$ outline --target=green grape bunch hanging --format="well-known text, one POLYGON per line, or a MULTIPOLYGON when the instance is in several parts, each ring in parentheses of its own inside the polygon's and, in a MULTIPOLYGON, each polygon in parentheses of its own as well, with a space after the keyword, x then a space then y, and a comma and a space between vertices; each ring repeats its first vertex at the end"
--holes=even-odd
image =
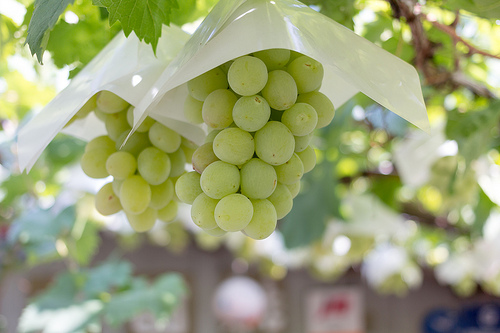
POLYGON ((192 155, 193 171, 183 174, 174 185, 177 196, 182 202, 192 205, 191 216, 194 223, 210 235, 220 236, 228 232, 242 232, 249 237, 260 240, 268 237, 276 228, 278 219, 285 217, 292 209, 294 197, 299 193, 301 176, 313 169, 316 163, 316 155, 310 144, 314 130, 329 125, 335 114, 334 104, 320 91, 324 73, 322 64, 307 56, 285 49, 269 49, 242 56, 210 70, 191 80, 187 84, 189 94, 185 100, 184 111, 186 119, 195 124, 205 123, 210 130, 203 145, 197 148, 192 155))

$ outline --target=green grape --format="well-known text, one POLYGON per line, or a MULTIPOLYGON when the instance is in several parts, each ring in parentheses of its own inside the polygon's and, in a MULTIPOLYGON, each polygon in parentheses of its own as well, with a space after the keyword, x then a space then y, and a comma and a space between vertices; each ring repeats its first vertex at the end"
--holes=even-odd
POLYGON ((96 108, 94 111, 94 113, 99 120, 103 122, 105 121, 107 114, 103 112, 96 108))
POLYGON ((178 204, 176 200, 172 200, 166 204, 164 207, 158 210, 158 219, 162 221, 163 222, 168 223, 173 221, 177 215, 178 208, 178 204))
POLYGON ((320 92, 314 91, 309 93, 301 94, 297 97, 297 102, 310 104, 316 111, 318 116, 318 122, 315 129, 317 129, 325 127, 330 124, 335 114, 335 109, 332 103, 328 97, 320 92))
POLYGON ((191 171, 183 174, 177 180, 175 184, 175 192, 180 201, 187 204, 192 204, 195 199, 203 192, 200 186, 200 178, 201 178, 200 174, 195 171, 191 171))
POLYGON ((151 191, 151 198, 149 206, 155 209, 160 209, 164 207, 173 199, 174 193, 174 185, 171 179, 167 179, 166 181, 158 185, 150 185, 151 191))
POLYGON ((124 211, 130 214, 139 214, 145 211, 148 207, 150 203, 151 199, 151 189, 149 184, 142 177, 138 175, 134 175, 124 180, 120 188, 120 193, 119 198, 124 211))
POLYGON ((324 73, 323 67, 321 63, 309 57, 305 56, 302 56, 297 58, 290 62, 287 68, 287 72, 291 74, 297 85, 297 90, 299 94, 311 92, 320 88, 323 79, 324 73))
POLYGON ((285 71, 281 70, 276 70, 269 73, 268 81, 262 91, 263 96, 269 104, 271 108, 278 110, 285 110, 289 108, 296 102, 297 96, 297 87, 295 82, 293 78, 290 74, 285 71))
POLYGON ((227 89, 228 85, 227 79, 225 73, 219 68, 215 68, 189 81, 188 81, 187 85, 189 94, 194 98, 200 101, 204 101, 210 93, 218 89, 227 89))
POLYGON ((253 213, 253 206, 250 200, 245 196, 239 193, 235 193, 223 197, 216 205, 214 215, 218 226, 225 231, 239 231, 246 227, 252 219, 253 213))
POLYGON ((178 133, 171 129, 158 122, 154 123, 149 130, 149 138, 151 143, 156 147, 162 150, 167 153, 172 153, 179 149, 181 142, 181 137, 178 133))
MULTIPOLYGON (((156 122, 152 117, 147 116, 141 124, 137 127, 136 131, 139 132, 145 132, 149 131, 150 127, 156 122)), ((133 114, 134 108, 135 107, 131 106, 127 109, 126 116, 127 122, 131 128, 134 124, 134 112, 133 114)))
POLYGON ((236 93, 243 96, 249 96, 254 95, 261 91, 267 83, 268 73, 265 63, 260 59, 250 56, 243 56, 234 60, 229 69, 227 76, 230 88, 236 93))
POLYGON ((222 131, 222 129, 218 130, 214 129, 210 131, 205 138, 204 144, 205 143, 210 143, 214 140, 216 135, 221 131, 222 131))
POLYGON ((125 112, 117 112, 119 113, 107 114, 105 122, 105 127, 109 137, 113 140, 116 141, 122 133, 126 131, 132 130, 127 121, 125 112))
POLYGON ((304 56, 304 54, 298 52, 293 50, 290 50, 290 58, 288 64, 289 64, 295 60, 296 59, 302 56, 304 56))
POLYGON ((158 185, 166 181, 169 175, 170 175, 171 165, 170 159, 168 155, 159 149, 154 147, 148 147, 143 150, 139 155, 137 159, 137 168, 140 175, 151 185, 158 185))
POLYGON ((268 71, 271 71, 279 69, 283 69, 289 61, 290 57, 290 50, 284 49, 269 49, 255 52, 252 54, 264 62, 266 66, 268 71))
POLYGON ((212 236, 217 237, 221 237, 227 233, 227 232, 218 227, 211 229, 204 229, 205 233, 206 233, 212 236))
POLYGON ((275 190, 277 183, 277 177, 275 169, 270 165, 258 158, 253 158, 241 167, 240 173, 241 177, 241 193, 252 199, 264 199, 270 196, 275 190))
POLYGON ((271 196, 267 198, 274 206, 276 210, 278 220, 284 217, 291 211, 293 205, 293 200, 292 195, 290 191, 286 185, 278 183, 277 187, 271 196))
POLYGON ((122 179, 113 179, 112 184, 113 192, 119 197, 121 186, 124 180, 122 179))
POLYGON ((286 185, 290 192, 292 196, 292 198, 295 198, 298 194, 300 190, 301 186, 301 182, 299 181, 296 182, 291 184, 288 184, 286 185))
POLYGON ((308 146, 304 151, 297 153, 298 157, 300 158, 303 163, 304 169, 304 173, 306 173, 310 171, 315 167, 316 163, 316 155, 314 149, 310 146, 308 146))
POLYGON ((236 127, 237 128, 227 128, 221 131, 215 138, 213 142, 213 150, 215 155, 222 161, 236 165, 242 165, 251 159, 254 154, 254 139, 250 133, 241 129, 236 127))
POLYGON ((214 162, 220 160, 215 154, 213 150, 213 145, 211 142, 207 142, 196 149, 192 156, 192 163, 194 170, 201 174, 205 169, 209 165, 214 162))
POLYGON ((178 150, 173 153, 169 154, 168 155, 170 159, 171 163, 170 177, 176 177, 182 175, 185 171, 186 161, 186 157, 184 151, 181 146, 178 150))
POLYGON ((273 205, 269 200, 264 199, 262 200, 251 200, 253 207, 253 215, 251 220, 247 226, 243 229, 243 233, 248 236, 259 241, 268 237, 273 233, 276 228, 277 222, 277 217, 276 210, 273 205))
POLYGON ((231 60, 219 66, 223 72, 227 75, 227 74, 229 70, 229 69, 233 62, 233 60, 231 60))
POLYGON ((158 216, 158 211, 150 207, 149 207, 143 212, 138 214, 134 214, 126 213, 127 218, 131 226, 134 231, 139 232, 145 232, 151 230, 155 224, 158 216))
POLYGON ((98 110, 104 113, 109 114, 116 113, 126 109, 129 105, 129 103, 110 91, 102 91, 97 94, 96 101, 96 106, 98 110))
POLYGON ((283 164, 274 167, 277 175, 278 182, 287 185, 295 183, 299 181, 302 177, 304 173, 304 166, 302 161, 295 152, 290 159, 290 160, 283 164))
POLYGON ((290 108, 284 111, 281 119, 282 123, 286 125, 290 130, 294 136, 304 136, 310 134, 315 128, 317 124, 318 120, 318 116, 315 110, 311 105, 304 103, 296 103, 290 108))
POLYGON ((114 150, 115 148, 115 143, 109 136, 105 135, 101 136, 99 136, 94 138, 87 143, 85 147, 85 152, 98 148, 108 148, 114 150))
POLYGON ((294 136, 295 142, 295 152, 300 152, 304 150, 308 147, 311 142, 313 136, 313 132, 312 132, 307 135, 301 136, 294 136))
POLYGON ((202 109, 202 116, 205 123, 210 127, 216 129, 223 129, 231 125, 233 121, 232 112, 234 106, 238 98, 234 93, 226 89, 219 89, 212 92, 204 101, 202 109))
POLYGON ((86 118, 90 112, 92 112, 96 107, 96 100, 97 94, 95 94, 84 104, 70 120, 66 125, 65 123, 65 127, 68 126, 76 120, 86 118))
POLYGON ((191 209, 191 216, 194 223, 199 227, 206 230, 213 229, 217 227, 217 225, 214 214, 215 212, 215 208, 219 200, 211 198, 204 193, 202 193, 193 201, 191 209))
POLYGON ((238 99, 232 111, 232 116, 235 123, 238 127, 248 132, 254 132, 260 129, 268 122, 271 112, 270 106, 264 98, 257 95, 251 96, 244 96, 238 99))
POLYGON ((82 169, 86 175, 92 178, 105 178, 110 175, 106 169, 106 161, 111 154, 115 152, 115 149, 105 148, 96 148, 83 153, 80 163, 82 169))
POLYGON ((185 118, 191 123, 195 124, 199 124, 203 123, 202 110, 203 102, 198 100, 194 98, 190 95, 187 95, 184 105, 183 109, 185 118))
POLYGON ((151 145, 147 133, 134 132, 131 135, 122 147, 122 145, 129 133, 129 131, 124 131, 120 136, 116 142, 116 149, 118 150, 125 151, 129 152, 135 156, 136 156, 143 150, 151 145))
POLYGON ((255 141, 255 149, 257 156, 267 163, 274 165, 279 165, 284 163, 290 159, 294 153, 295 143, 294 137, 288 128, 282 123, 275 121, 270 121, 261 129, 256 132, 254 137, 255 141))
POLYGON ((106 169, 108 173, 116 179, 124 179, 129 177, 133 175, 137 168, 137 162, 135 157, 131 153, 124 151, 117 151, 109 156, 106 162, 106 169))
POLYGON ((238 167, 234 165, 221 161, 216 161, 207 166, 203 172, 200 179, 200 184, 203 191, 206 194, 210 197, 216 199, 220 199, 230 194, 235 193, 238 191, 240 184, 240 173, 238 167))
POLYGON ((119 198, 116 195, 113 189, 112 183, 107 183, 98 191, 95 197, 95 206, 97 211, 101 214, 105 216, 114 214, 118 212, 122 209, 119 198))
POLYGON ((191 141, 183 137, 182 136, 181 143, 181 148, 183 152, 184 156, 184 163, 188 163, 191 164, 192 162, 192 156, 194 152, 198 147, 198 145, 191 141))

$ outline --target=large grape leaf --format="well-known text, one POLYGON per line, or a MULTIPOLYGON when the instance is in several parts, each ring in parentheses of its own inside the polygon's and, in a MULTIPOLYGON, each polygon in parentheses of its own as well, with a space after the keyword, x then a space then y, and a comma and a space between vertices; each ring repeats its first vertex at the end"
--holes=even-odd
POLYGON ((42 57, 48 42, 50 31, 57 22, 59 17, 64 11, 68 5, 73 3, 75 0, 36 0, 34 6, 33 17, 32 15, 28 29, 28 34, 26 40, 26 44, 28 44, 32 55, 36 54, 38 61, 42 64, 42 57))
POLYGON ((92 0, 93 4, 102 7, 106 7, 109 12, 109 21, 112 26, 117 21, 119 21, 126 36, 134 31, 138 38, 152 45, 154 51, 156 50, 157 44, 160 37, 163 24, 170 25, 170 19, 172 8, 178 8, 177 0, 92 0))

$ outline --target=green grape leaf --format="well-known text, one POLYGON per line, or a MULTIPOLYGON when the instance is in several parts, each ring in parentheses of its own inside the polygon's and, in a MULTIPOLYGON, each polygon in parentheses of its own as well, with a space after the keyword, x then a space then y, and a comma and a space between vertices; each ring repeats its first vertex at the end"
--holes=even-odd
POLYGON ((454 10, 464 10, 477 15, 484 18, 491 19, 500 19, 500 2, 497 0, 453 0, 451 1, 447 1, 443 4, 443 8, 454 10))
POLYGON ((156 52, 156 48, 160 37, 163 24, 170 25, 170 19, 172 8, 178 8, 177 0, 92 0, 92 3, 97 6, 106 7, 109 13, 109 21, 112 26, 116 21, 120 22, 126 37, 134 30, 139 40, 143 40, 147 43, 152 45, 154 51, 156 52))
MULTIPOLYGON (((72 236, 75 238, 74 246, 68 246, 71 257, 75 259, 80 265, 87 265, 90 261, 98 249, 100 241, 99 230, 100 230, 96 223, 88 221, 83 221, 84 225, 83 230, 80 235, 76 236, 76 232, 72 232, 72 236)), ((72 230, 75 231, 76 227, 77 226, 72 230)))
POLYGON ((28 34, 26 40, 26 44, 28 44, 30 49, 31 55, 36 55, 39 62, 42 63, 42 58, 48 42, 50 31, 56 24, 60 15, 62 14, 68 5, 73 3, 75 0, 36 0, 34 6, 33 15, 32 15, 28 29, 28 34))
POLYGON ((149 311, 158 319, 164 319, 170 316, 179 303, 181 299, 186 293, 187 288, 183 279, 179 274, 173 273, 169 273, 160 276, 151 286, 143 278, 136 278, 131 289, 115 294, 107 304, 104 312, 107 320, 112 325, 117 326, 129 320, 134 316, 145 311, 149 311))
POLYGON ((83 287, 83 293, 89 297, 96 297, 103 292, 110 292, 112 287, 121 288, 126 286, 131 282, 132 267, 130 263, 125 261, 110 260, 105 262, 99 266, 92 269, 87 272, 87 278, 83 287))

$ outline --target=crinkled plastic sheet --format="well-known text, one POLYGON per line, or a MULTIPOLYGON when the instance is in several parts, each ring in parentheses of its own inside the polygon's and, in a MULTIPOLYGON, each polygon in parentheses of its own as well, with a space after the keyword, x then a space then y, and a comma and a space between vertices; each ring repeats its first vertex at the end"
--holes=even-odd
MULTIPOLYGON (((337 108, 359 91, 425 131, 429 132, 429 124, 417 73, 412 66, 309 7, 295 0, 220 0, 189 40, 187 35, 177 28, 164 28, 158 47, 156 59, 149 46, 139 42, 133 34, 127 38, 120 34, 39 114, 20 130, 18 144, 20 169, 30 169, 43 150, 53 138, 92 95, 101 90, 110 90, 134 105, 134 129, 149 115, 197 143, 202 141, 204 134, 203 127, 189 124, 183 114, 183 104, 187 94, 186 82, 199 75, 234 58, 264 49, 277 48, 291 49, 309 56, 321 62, 325 70, 325 77, 320 91, 329 97, 337 108)), ((102 125, 91 117, 85 120, 76 122, 68 128, 70 133, 87 139, 102 133, 102 125)))

